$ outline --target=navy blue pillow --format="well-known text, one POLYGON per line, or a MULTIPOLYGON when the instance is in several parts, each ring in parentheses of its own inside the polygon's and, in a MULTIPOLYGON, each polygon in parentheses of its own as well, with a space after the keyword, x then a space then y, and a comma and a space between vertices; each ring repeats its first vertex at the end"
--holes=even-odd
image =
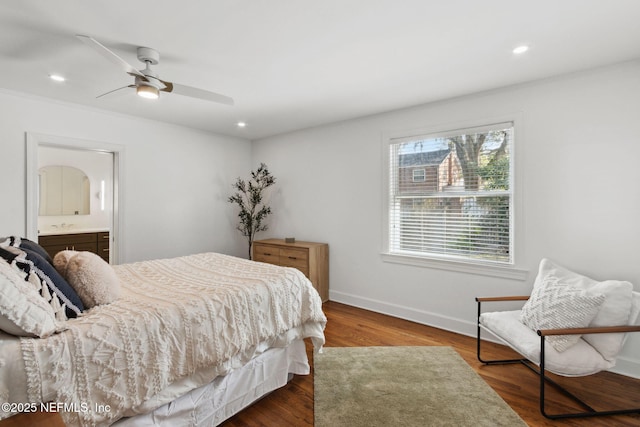
POLYGON ((60 302, 65 304, 65 312, 68 318, 75 318, 85 309, 79 297, 75 291, 68 283, 55 269, 53 265, 36 252, 23 247, 19 249, 26 254, 26 258, 30 263, 24 261, 20 259, 16 259, 18 255, 0 247, 0 256, 10 263, 15 259, 17 266, 23 271, 28 274, 33 270, 43 284, 46 284, 51 294, 56 294, 60 302))
POLYGON ((53 265, 53 261, 47 250, 35 242, 25 238, 21 236, 20 240, 20 244, 19 249, 27 249, 36 253, 46 260, 49 264, 53 265))
POLYGON ((21 248, 25 248, 36 252, 44 258, 48 263, 53 264, 52 258, 44 248, 37 243, 23 237, 14 236, 10 236, 5 238, 0 238, 0 240, 4 240, 4 245, 9 246, 21 248))
POLYGON ((4 247, 0 246, 0 257, 4 259, 8 264, 11 264, 12 262, 18 255, 7 250, 4 247))
POLYGON ((19 247, 23 249, 27 249, 33 251, 37 253, 46 260, 49 264, 53 264, 52 258, 44 248, 37 243, 25 238, 20 238, 20 242, 19 247))

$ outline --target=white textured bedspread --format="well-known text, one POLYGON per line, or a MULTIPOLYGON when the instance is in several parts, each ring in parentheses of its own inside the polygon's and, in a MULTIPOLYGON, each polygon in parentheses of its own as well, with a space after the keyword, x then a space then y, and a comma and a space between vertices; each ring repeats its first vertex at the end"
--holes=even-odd
POLYGON ((200 385, 239 366, 270 346, 285 346, 293 339, 311 337, 316 349, 324 344, 323 330, 326 323, 319 296, 305 276, 296 269, 279 267, 214 253, 206 253, 170 259, 146 261, 114 267, 122 283, 122 297, 112 304, 95 307, 78 318, 68 321, 68 330, 45 339, 20 339, 27 380, 27 397, 32 402, 50 401, 58 404, 67 425, 107 425, 124 416, 147 411, 176 397, 166 391, 169 386, 187 377, 195 378, 200 385))

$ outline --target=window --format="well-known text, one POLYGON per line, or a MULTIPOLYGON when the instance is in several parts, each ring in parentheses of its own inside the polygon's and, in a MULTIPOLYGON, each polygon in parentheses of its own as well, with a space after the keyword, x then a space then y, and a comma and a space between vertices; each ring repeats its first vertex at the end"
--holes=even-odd
POLYGON ((513 214, 512 169, 513 122, 412 137, 391 138, 389 142, 388 253, 392 255, 443 259, 457 261, 506 265, 513 264, 513 214))
POLYGON ((424 182, 426 179, 426 170, 424 169, 413 169, 413 182, 424 182))

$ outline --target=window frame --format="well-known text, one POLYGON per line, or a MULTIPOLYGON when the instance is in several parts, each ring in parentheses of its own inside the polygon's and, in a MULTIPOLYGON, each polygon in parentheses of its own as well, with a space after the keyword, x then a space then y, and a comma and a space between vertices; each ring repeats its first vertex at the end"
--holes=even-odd
POLYGON ((518 262, 523 256, 524 249, 523 234, 523 219, 520 208, 522 201, 521 177, 522 169, 519 163, 523 137, 520 124, 521 120, 520 114, 511 114, 507 116, 495 117, 490 119, 453 123, 426 128, 389 132, 383 132, 382 139, 383 212, 382 237, 383 248, 381 255, 382 261, 422 267, 432 268, 519 280, 526 280, 529 271, 520 268, 518 262), (416 139, 422 137, 433 137, 464 132, 465 129, 480 128, 510 122, 513 127, 513 139, 510 147, 511 213, 512 219, 510 232, 512 256, 511 263, 454 258, 432 254, 413 254, 391 253, 390 248, 390 209, 391 145, 406 140, 416 139))
POLYGON ((412 182, 426 182, 426 169, 422 168, 420 169, 413 169, 412 172, 412 182), (420 172, 419 176, 420 175, 421 175, 420 179, 416 179, 416 172, 420 172))

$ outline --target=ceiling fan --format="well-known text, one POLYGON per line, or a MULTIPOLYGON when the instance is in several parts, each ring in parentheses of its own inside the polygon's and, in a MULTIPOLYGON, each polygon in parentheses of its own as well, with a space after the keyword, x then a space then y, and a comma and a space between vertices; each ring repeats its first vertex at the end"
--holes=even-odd
POLYGON ((135 68, 112 51, 90 36, 82 35, 75 35, 84 43, 95 50, 113 63, 117 65, 127 73, 135 78, 134 84, 119 88, 99 96, 100 97, 124 88, 135 88, 138 95, 145 98, 156 99, 159 97, 159 92, 168 92, 233 106, 234 102, 232 98, 219 94, 205 90, 161 80, 151 66, 159 63, 159 54, 156 50, 146 47, 138 47, 137 52, 137 58, 145 64, 145 68, 140 70, 135 68))

